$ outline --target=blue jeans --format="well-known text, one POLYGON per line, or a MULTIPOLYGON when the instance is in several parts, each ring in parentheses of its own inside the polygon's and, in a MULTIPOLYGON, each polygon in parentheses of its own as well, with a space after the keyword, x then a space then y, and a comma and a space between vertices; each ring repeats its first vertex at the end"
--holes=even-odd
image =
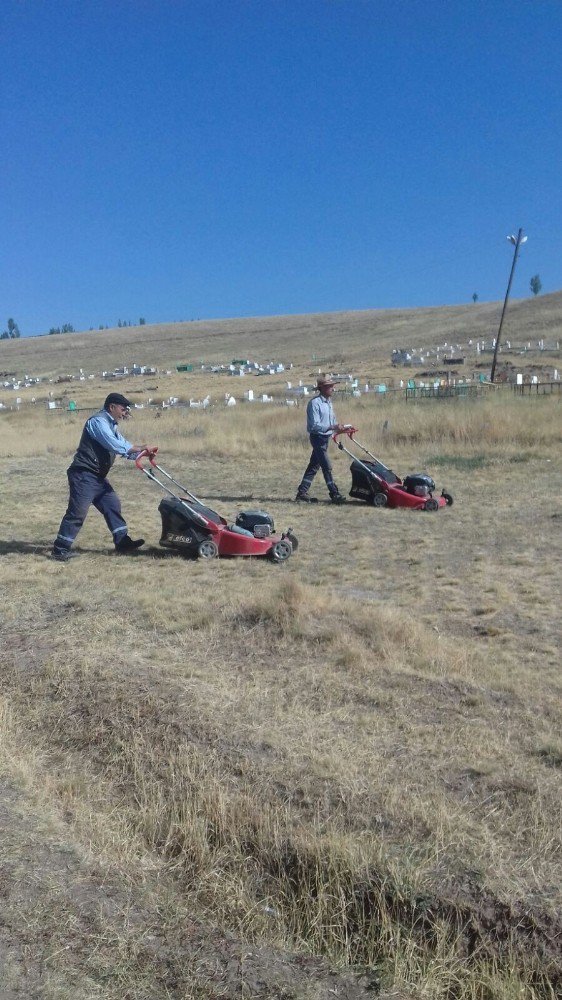
POLYGON ((104 517, 116 545, 127 535, 127 526, 121 514, 121 506, 119 498, 109 482, 84 469, 74 469, 70 468, 67 473, 69 482, 70 496, 67 510, 62 520, 54 545, 55 551, 62 551, 70 549, 83 524, 89 509, 92 504, 104 517))
POLYGON ((321 469, 331 497, 336 495, 340 492, 333 479, 332 468, 327 452, 331 437, 317 434, 310 434, 310 440, 312 447, 312 452, 309 463, 306 469, 298 489, 298 494, 302 495, 308 493, 317 472, 321 469))

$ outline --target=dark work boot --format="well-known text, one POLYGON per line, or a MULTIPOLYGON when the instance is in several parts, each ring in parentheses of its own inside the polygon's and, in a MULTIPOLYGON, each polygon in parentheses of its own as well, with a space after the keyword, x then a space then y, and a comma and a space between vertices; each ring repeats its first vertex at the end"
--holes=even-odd
POLYGON ((79 553, 68 549, 56 549, 54 547, 50 554, 50 558, 56 561, 63 562, 67 562, 74 558, 79 556, 79 553))
POLYGON ((347 503, 347 498, 343 495, 338 492, 331 495, 331 503, 339 505, 347 503))
POLYGON ((314 503, 318 502, 317 498, 308 496, 308 493, 298 491, 294 502, 314 503))
POLYGON ((123 555, 121 554, 128 555, 134 553, 146 542, 143 538, 134 540, 127 534, 115 547, 116 554, 123 555))

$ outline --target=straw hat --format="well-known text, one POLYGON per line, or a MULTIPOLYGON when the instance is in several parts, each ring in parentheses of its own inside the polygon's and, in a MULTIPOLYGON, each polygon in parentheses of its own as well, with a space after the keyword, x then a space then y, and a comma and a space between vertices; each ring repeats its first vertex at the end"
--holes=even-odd
POLYGON ((337 385, 338 381, 333 379, 332 377, 326 374, 321 374, 323 375, 318 376, 316 389, 320 389, 337 385))

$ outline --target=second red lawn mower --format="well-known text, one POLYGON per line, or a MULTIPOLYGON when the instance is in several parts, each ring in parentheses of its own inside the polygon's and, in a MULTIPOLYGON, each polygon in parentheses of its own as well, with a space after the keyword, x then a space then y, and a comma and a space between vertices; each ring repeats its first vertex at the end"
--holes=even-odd
POLYGON ((297 550, 298 542, 290 528, 280 535, 274 534, 273 518, 266 512, 259 510, 240 512, 235 523, 229 523, 215 511, 204 504, 184 486, 179 483, 155 461, 155 452, 145 450, 136 457, 136 466, 149 478, 168 494, 159 504, 162 523, 161 545, 195 558, 212 559, 218 556, 264 556, 276 563, 285 562, 297 550), (160 480, 153 470, 157 470, 163 476, 181 490, 184 495, 179 495, 160 480), (147 459, 150 465, 148 469, 142 462, 147 459))
POLYGON ((433 495, 436 488, 434 480, 427 473, 420 473, 407 476, 402 480, 391 470, 384 465, 367 449, 353 438, 357 429, 349 425, 343 432, 334 433, 333 439, 339 449, 347 453, 353 460, 350 468, 352 475, 352 485, 350 496, 374 506, 394 508, 403 507, 417 510, 434 511, 453 504, 453 497, 444 490, 438 497, 433 495), (360 460, 346 447, 338 439, 342 434, 346 435, 353 444, 370 457, 371 461, 360 460))

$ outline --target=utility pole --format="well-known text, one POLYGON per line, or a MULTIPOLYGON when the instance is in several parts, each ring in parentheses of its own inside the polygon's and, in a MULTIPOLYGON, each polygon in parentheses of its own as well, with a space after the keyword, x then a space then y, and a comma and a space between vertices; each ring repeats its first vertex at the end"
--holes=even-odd
POLYGON ((527 237, 523 235, 523 229, 519 228, 517 236, 511 235, 506 238, 514 245, 515 249, 507 288, 494 350, 493 360, 491 369, 490 380, 493 384, 497 360, 497 356, 501 332, 507 307, 513 277, 520 246, 527 241, 527 237))

